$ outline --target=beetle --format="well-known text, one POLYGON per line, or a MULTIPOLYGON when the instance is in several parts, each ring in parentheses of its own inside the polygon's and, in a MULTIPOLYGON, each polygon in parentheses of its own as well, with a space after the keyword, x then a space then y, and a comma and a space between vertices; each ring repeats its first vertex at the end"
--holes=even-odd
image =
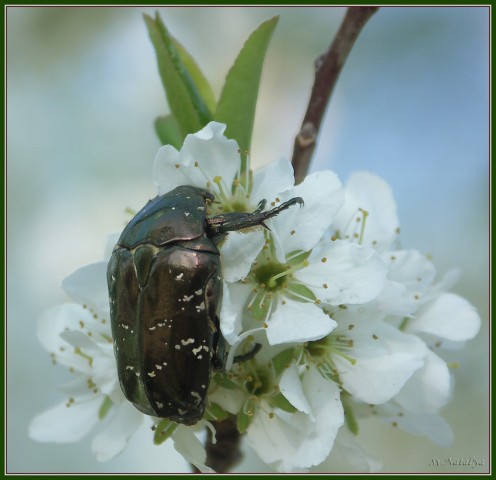
POLYGON ((141 412, 187 425, 196 424, 203 416, 207 401, 207 394, 212 370, 222 370, 225 364, 226 354, 225 341, 219 328, 219 314, 222 296, 222 280, 219 243, 229 232, 259 226, 267 227, 265 221, 296 203, 303 204, 303 200, 298 196, 268 211, 263 211, 267 202, 261 201, 256 211, 249 213, 227 213, 207 218, 207 205, 215 199, 209 191, 196 187, 183 185, 149 201, 126 226, 113 250, 107 269, 111 325, 120 386, 125 396, 141 412))

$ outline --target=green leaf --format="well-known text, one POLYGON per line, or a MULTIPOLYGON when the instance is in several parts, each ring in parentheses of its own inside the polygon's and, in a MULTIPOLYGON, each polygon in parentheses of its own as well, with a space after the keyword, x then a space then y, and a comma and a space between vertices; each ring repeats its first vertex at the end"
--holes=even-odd
POLYGON ((181 148, 183 139, 181 135, 181 130, 175 119, 171 114, 166 116, 157 117, 154 124, 156 132, 159 138, 162 145, 171 145, 179 150, 181 148))
MULTIPOLYGON (((226 137, 235 139, 243 152, 249 151, 250 147, 259 87, 263 63, 270 38, 278 21, 278 16, 273 18, 261 24, 250 36, 244 45, 227 75, 214 117, 218 121, 226 124, 227 128, 225 133, 226 137)), ((242 154, 241 172, 245 172, 246 155, 242 154)))
POLYGON ((198 131, 206 123, 202 113, 200 113, 201 107, 198 103, 198 97, 193 91, 192 83, 186 69, 182 64, 174 46, 172 39, 157 13, 155 20, 145 14, 144 16, 150 37, 156 52, 159 71, 166 94, 168 102, 171 112, 178 124, 181 134, 181 142, 187 134, 198 131))
POLYGON ((161 420, 156 426, 154 436, 154 444, 159 445, 170 437, 177 427, 177 423, 175 423, 166 419, 161 420))
POLYGON ((216 108, 216 103, 213 91, 208 81, 194 59, 180 43, 177 39, 171 36, 173 44, 199 95, 199 101, 204 104, 205 107, 208 112, 209 121, 213 119, 213 114, 216 108))

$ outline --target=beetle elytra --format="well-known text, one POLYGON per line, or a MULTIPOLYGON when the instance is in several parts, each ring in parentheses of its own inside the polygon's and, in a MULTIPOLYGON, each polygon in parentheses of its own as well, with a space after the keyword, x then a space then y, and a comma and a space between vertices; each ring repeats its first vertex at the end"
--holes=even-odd
POLYGON ((181 186, 151 200, 135 216, 124 229, 113 251, 108 267, 107 276, 109 292, 111 324, 120 385, 126 398, 145 414, 168 419, 188 425, 198 422, 204 414, 212 369, 222 369, 225 361, 225 341, 219 329, 219 314, 222 296, 222 275, 218 243, 228 232, 262 225, 268 219, 295 204, 304 204, 298 196, 264 213, 265 202, 261 202, 258 209, 251 213, 227 213, 211 217, 206 216, 206 206, 215 198, 208 191, 192 186, 181 186))

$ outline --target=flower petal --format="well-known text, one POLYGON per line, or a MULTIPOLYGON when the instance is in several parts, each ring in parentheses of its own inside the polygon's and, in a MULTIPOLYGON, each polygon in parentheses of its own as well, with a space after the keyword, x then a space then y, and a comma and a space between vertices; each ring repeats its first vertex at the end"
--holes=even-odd
POLYGON ((297 412, 291 415, 278 411, 272 416, 265 407, 258 410, 247 432, 247 440, 263 461, 274 466, 278 470, 285 473, 301 471, 322 462, 328 455, 331 450, 338 430, 344 422, 343 409, 340 400, 339 389, 336 384, 325 379, 318 373, 315 367, 310 366, 303 376, 302 383, 303 391, 309 402, 315 421, 303 412, 297 412), (302 430, 307 433, 302 436, 302 430))
POLYGON ((81 267, 64 279, 62 283, 62 287, 67 294, 79 303, 86 305, 96 311, 105 313, 109 312, 109 301, 107 281, 107 262, 98 262, 81 267))
POLYGON ((407 289, 411 298, 419 298, 423 297, 430 287, 436 275, 436 270, 432 262, 424 255, 414 250, 407 251, 389 251, 385 254, 382 257, 388 266, 388 278, 405 286, 407 289))
POLYGON ((216 473, 210 468, 205 466, 206 458, 206 453, 204 447, 194 434, 192 429, 182 425, 178 425, 173 435, 174 447, 188 462, 198 468, 203 473, 216 473))
POLYGON ((235 282, 247 276, 255 259, 265 243, 265 239, 262 231, 247 232, 249 233, 231 232, 229 233, 221 248, 221 260, 223 275, 224 279, 229 282, 235 282))
POLYGON ((296 365, 293 364, 284 370, 279 383, 279 387, 281 392, 292 405, 300 411, 307 414, 311 414, 311 408, 305 396, 296 365))
POLYGON ((374 473, 379 471, 382 467, 382 463, 370 456, 347 429, 340 429, 335 444, 332 455, 337 455, 342 458, 358 472, 367 472, 374 473))
POLYGON ((116 408, 115 414, 106 428, 93 439, 91 447, 92 452, 96 455, 97 460, 102 462, 110 460, 120 453, 126 446, 130 437, 135 433, 142 424, 144 420, 144 415, 135 408, 130 402, 125 401, 116 408))
POLYGON ((346 352, 348 356, 353 357, 357 362, 353 365, 349 360, 338 354, 331 355, 339 375, 344 389, 362 401, 372 404, 380 404, 388 401, 400 391, 416 370, 422 367, 427 348, 423 342, 413 335, 408 335, 387 324, 380 324, 373 327, 374 336, 369 335, 367 330, 364 330, 365 336, 360 337, 360 328, 353 329, 349 337, 353 339, 353 349, 346 352))
POLYGON ((253 188, 250 197, 255 204, 265 199, 269 204, 275 200, 278 195, 290 189, 294 186, 294 171, 290 162, 287 158, 283 158, 277 161, 272 162, 255 172, 253 176, 253 188))
POLYGON ((294 277, 310 288, 321 301, 332 305, 347 304, 356 304, 368 302, 378 295, 384 287, 386 280, 386 266, 377 253, 372 249, 344 241, 335 241, 313 251, 308 260, 310 264, 306 267, 294 273, 294 277))
POLYGON ((68 407, 66 401, 49 410, 35 417, 29 426, 29 437, 39 442, 72 443, 80 440, 98 423, 98 412, 101 406, 103 400, 102 396, 98 395, 90 400, 82 402, 77 401, 73 403, 68 407))
POLYGON ((232 345, 238 340, 238 337, 242 330, 242 315, 244 306, 252 288, 248 285, 240 283, 233 284, 224 282, 222 303, 220 315, 220 328, 225 339, 232 345))
POLYGON ((316 340, 323 337, 331 332, 338 324, 333 320, 314 304, 308 303, 298 302, 285 298, 283 303, 283 299, 278 299, 278 303, 275 311, 270 317, 266 331, 268 340, 271 345, 283 343, 302 342, 316 340))
POLYGON ((464 341, 474 338, 480 329, 481 321, 476 309, 465 299, 453 293, 444 293, 435 300, 425 305, 418 313, 417 318, 411 320, 408 324, 408 331, 428 333, 452 341, 464 341))
POLYGON ((189 183, 189 179, 182 168, 180 168, 180 154, 172 145, 165 145, 160 148, 155 158, 153 168, 153 177, 158 190, 158 194, 162 195, 181 185, 185 185, 189 183))
POLYGON ((446 447, 450 446, 454 437, 451 427, 442 417, 436 414, 420 413, 413 413, 408 411, 404 411, 401 407, 388 403, 389 404, 374 406, 378 417, 381 421, 399 428, 412 435, 426 436, 434 443, 441 446, 446 447))
POLYGON ((315 246, 331 223, 342 205, 344 198, 344 193, 339 180, 335 174, 329 171, 323 171, 314 173, 306 177, 302 183, 280 195, 281 202, 297 197, 302 197, 305 205, 300 208, 294 206, 282 212, 267 222, 269 226, 276 233, 285 251, 277 253, 279 261, 284 262, 284 258, 290 253, 300 250, 309 251, 315 246))
POLYGON ((203 188, 209 188, 213 193, 220 194, 218 185, 213 182, 215 177, 222 177, 223 185, 229 192, 233 181, 240 167, 240 157, 236 141, 225 137, 223 133, 227 126, 216 122, 211 122, 197 133, 187 135, 180 152, 170 146, 161 147, 155 159, 154 166, 154 178, 157 185, 159 194, 165 193, 180 185, 191 185, 203 188))
POLYGON ((390 186, 381 178, 368 172, 359 172, 352 175, 347 182, 344 206, 337 216, 333 225, 340 233, 342 238, 353 238, 358 231, 362 227, 363 215, 360 210, 365 210, 368 214, 363 234, 362 244, 382 251, 392 243, 396 237, 399 224, 394 197, 390 186), (358 217, 360 222, 355 221, 358 217))
POLYGON ((451 393, 450 388, 451 382, 449 369, 444 361, 428 349, 425 359, 423 367, 416 371, 400 392, 396 395, 395 400, 404 408, 412 412, 425 413, 436 413, 449 401, 451 393))

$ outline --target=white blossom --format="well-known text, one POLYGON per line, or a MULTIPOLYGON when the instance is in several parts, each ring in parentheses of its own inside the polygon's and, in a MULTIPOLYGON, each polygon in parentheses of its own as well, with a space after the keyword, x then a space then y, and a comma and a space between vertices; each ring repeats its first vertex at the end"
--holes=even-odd
POLYGON ((403 250, 399 242, 400 227, 392 190, 383 179, 364 171, 352 176, 345 188, 332 171, 314 172, 296 187, 290 162, 283 158, 257 171, 243 170, 237 142, 224 136, 226 126, 212 121, 196 134, 188 135, 179 151, 170 146, 161 147, 154 161, 154 177, 159 196, 183 184, 210 190, 216 200, 207 205, 207 217, 270 210, 299 197, 304 205, 293 205, 264 222, 263 227, 232 233, 216 241, 220 251, 223 281, 220 329, 230 348, 225 371, 212 372, 205 418, 192 427, 141 414, 124 396, 120 388, 110 326, 106 268, 116 236, 110 237, 104 261, 82 267, 63 281, 63 288, 76 303, 61 305, 45 313, 39 321, 38 338, 55 363, 69 369, 73 378, 60 388, 65 401, 38 416, 30 423, 30 437, 41 442, 75 442, 94 431, 92 450, 99 461, 107 461, 124 450, 130 437, 140 428, 153 428, 156 444, 170 437, 179 453, 202 472, 212 472, 197 433, 228 413, 236 416, 238 429, 265 463, 279 472, 305 472, 324 461, 331 453, 347 460, 358 471, 376 472, 381 466, 359 442, 360 420, 371 416, 414 435, 423 435, 439 445, 449 445, 454 434, 440 413, 452 396, 452 365, 443 360, 443 350, 461 348, 480 329, 480 318, 474 307, 465 299, 449 291, 459 274, 451 270, 439 282, 433 261, 414 249, 403 250), (237 361, 235 355, 247 353, 256 342, 262 349, 252 357, 237 361))

